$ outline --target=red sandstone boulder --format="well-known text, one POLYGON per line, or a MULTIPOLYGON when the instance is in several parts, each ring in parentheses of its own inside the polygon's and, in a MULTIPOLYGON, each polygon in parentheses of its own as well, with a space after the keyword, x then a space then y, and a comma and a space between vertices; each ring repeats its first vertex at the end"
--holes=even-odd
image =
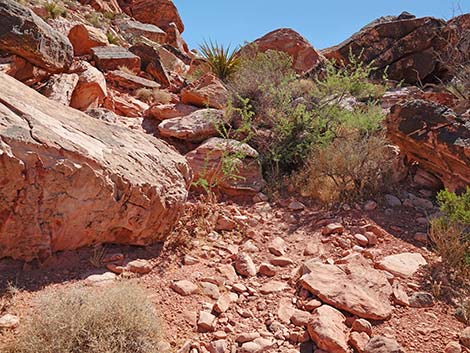
POLYGON ((185 116, 190 114, 194 112, 200 108, 198 108, 193 106, 180 103, 162 104, 153 105, 146 111, 145 116, 153 118, 159 120, 163 120, 185 116))
POLYGON ((23 58, 34 65, 44 69, 50 72, 59 72, 64 71, 71 65, 73 57, 73 49, 71 44, 67 37, 55 30, 29 9, 12 0, 2 0, 0 3, 0 50, 17 55, 23 58))
POLYGON ((27 261, 37 258, 45 258, 55 251, 68 250, 96 243, 115 243, 144 245, 164 240, 176 222, 186 200, 191 174, 185 159, 163 142, 149 135, 135 131, 119 125, 102 122, 74 109, 66 107, 45 97, 10 77, 0 73, 0 162, 0 178, 2 185, 0 189, 0 258, 8 256, 27 261))
POLYGON ((312 317, 307 326, 308 332, 311 338, 321 350, 331 353, 349 353, 350 351, 348 345, 348 337, 347 335, 348 329, 345 323, 346 322, 346 318, 341 312, 330 306, 326 305, 323 305, 313 311, 312 317))
POLYGON ((186 141, 195 142, 201 142, 211 137, 219 136, 219 126, 224 123, 224 111, 215 109, 200 109, 186 116, 167 119, 161 122, 158 127, 161 136, 166 137, 171 137, 186 141))
POLYGON ((447 107, 423 100, 412 100, 397 104, 392 109, 386 120, 389 138, 400 147, 401 152, 409 162, 418 161, 420 168, 440 179, 445 187, 453 191, 463 188, 470 184, 470 128, 467 120, 460 117, 447 107))
POLYGON ((12 63, 10 67, 6 73, 11 76, 29 86, 31 86, 48 78, 52 74, 46 70, 36 66, 27 61, 23 58, 15 55, 12 63))
POLYGON ((108 97, 106 97, 105 101, 103 106, 108 109, 119 115, 129 117, 143 117, 145 112, 150 107, 145 103, 133 97, 128 94, 113 90, 108 90, 108 97))
POLYGON ((205 75, 181 91, 181 99, 182 103, 194 105, 203 108, 208 108, 222 109, 227 105, 228 91, 221 81, 211 73, 205 75))
POLYGON ((118 0, 121 7, 126 13, 141 22, 155 25, 165 30, 169 27, 170 23, 175 23, 178 29, 182 33, 184 30, 184 25, 180 17, 177 9, 172 0, 118 0))
POLYGON ((113 87, 118 88, 122 90, 129 91, 134 91, 140 88, 157 89, 161 86, 158 83, 123 71, 117 70, 109 71, 106 75, 106 79, 113 87))
POLYGON ((100 46, 104 46, 108 45, 108 40, 105 34, 99 29, 94 27, 81 24, 78 24, 70 29, 68 37, 74 49, 74 54, 77 56, 91 54, 91 48, 100 46))
POLYGON ((85 70, 79 74, 79 81, 72 95, 70 106, 77 109, 84 111, 90 108, 94 108, 98 107, 103 103, 104 99, 107 95, 107 89, 105 75, 97 69, 87 62, 81 62, 85 70))
POLYGON ((265 184, 262 175, 258 152, 246 144, 233 140, 228 140, 216 137, 212 137, 193 151, 186 154, 186 158, 192 169, 194 174, 194 180, 204 179, 211 185, 215 185, 214 189, 219 191, 226 195, 237 198, 241 198, 252 197, 261 191, 265 184), (221 159, 225 156, 233 156, 236 154, 244 157, 235 159, 238 169, 234 171, 234 175, 225 175, 222 170, 221 159))
POLYGON ((168 87, 170 84, 170 78, 165 68, 162 64, 159 53, 156 49, 149 45, 144 43, 140 43, 128 48, 131 52, 139 57, 141 61, 141 70, 146 72, 152 76, 158 82, 164 87, 168 87))
POLYGON ((293 67, 297 73, 301 74, 310 71, 320 65, 323 60, 323 58, 306 39, 294 30, 287 28, 283 28, 271 32, 260 38, 254 41, 258 49, 262 51, 273 50, 284 52, 290 55, 293 61, 293 67))
POLYGON ((118 25, 122 35, 130 42, 137 37, 145 37, 152 41, 157 43, 164 44, 168 35, 163 31, 163 30, 156 26, 151 24, 134 21, 128 19, 124 20, 118 21, 118 25))

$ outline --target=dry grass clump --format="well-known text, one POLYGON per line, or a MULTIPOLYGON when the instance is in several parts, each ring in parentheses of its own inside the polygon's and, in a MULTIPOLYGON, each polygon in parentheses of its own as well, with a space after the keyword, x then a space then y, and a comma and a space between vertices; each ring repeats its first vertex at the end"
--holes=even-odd
POLYGON ((362 136, 358 134, 353 134, 336 139, 328 145, 314 149, 308 158, 306 164, 298 173, 294 175, 293 180, 303 196, 316 198, 326 203, 331 203, 337 201, 349 201, 370 196, 380 191, 386 183, 391 171, 393 154, 382 135, 362 136))
POLYGON ((119 283, 110 287, 102 288, 73 288, 57 291, 48 291, 40 296, 37 304, 34 309, 22 324, 18 338, 11 348, 9 352, 22 353, 140 353, 158 352, 158 344, 161 332, 161 326, 153 305, 142 290, 134 284, 128 283, 119 283))
POLYGON ((172 95, 168 92, 157 89, 142 88, 135 90, 135 94, 136 98, 140 100, 149 104, 166 104, 171 103, 172 99, 172 95))

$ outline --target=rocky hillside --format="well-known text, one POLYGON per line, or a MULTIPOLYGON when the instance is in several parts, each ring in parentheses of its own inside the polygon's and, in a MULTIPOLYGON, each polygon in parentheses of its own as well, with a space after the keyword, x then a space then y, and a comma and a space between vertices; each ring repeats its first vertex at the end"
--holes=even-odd
POLYGON ((470 217, 470 165, 470 13, 446 21, 430 17, 418 18, 408 13, 379 18, 333 48, 317 50, 300 34, 289 28, 276 29, 233 53, 211 43, 199 50, 190 50, 185 42, 183 22, 172 0, 92 0, 45 2, 41 0, 0 0, 0 350, 7 352, 145 352, 212 353, 304 352, 327 353, 470 352, 469 221, 470 217), (55 339, 37 336, 32 351, 20 345, 42 294, 83 287, 105 292, 120 280, 148 290, 152 308, 158 312, 162 332, 155 346, 138 345, 131 348, 70 348, 46 346, 55 339))

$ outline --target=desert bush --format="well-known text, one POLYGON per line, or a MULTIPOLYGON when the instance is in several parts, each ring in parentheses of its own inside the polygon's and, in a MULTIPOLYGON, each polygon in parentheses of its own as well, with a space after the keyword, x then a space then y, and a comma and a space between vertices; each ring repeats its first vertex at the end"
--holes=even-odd
POLYGON ((111 32, 109 30, 106 34, 107 39, 110 44, 114 44, 116 45, 120 44, 120 40, 119 37, 118 37, 111 32))
POLYGON ((470 188, 467 188, 466 192, 460 195, 444 190, 439 193, 437 198, 442 214, 441 216, 431 220, 430 236, 436 251, 441 257, 443 262, 450 268, 467 277, 470 275, 470 188))
POLYGON ((256 46, 251 46, 243 49, 240 59, 240 63, 237 70, 228 82, 228 84, 232 92, 232 99, 235 106, 239 101, 239 97, 249 100, 256 115, 257 123, 261 125, 271 126, 278 111, 282 109, 286 100, 289 101, 291 97, 289 86, 295 79, 295 73, 292 68, 292 59, 288 54, 272 50, 264 52, 258 52, 256 46))
POLYGON ((135 91, 135 95, 138 99, 150 104, 158 103, 159 104, 166 104, 170 103, 172 99, 172 95, 168 92, 158 89, 140 88, 135 91))
POLYGON ((316 198, 326 203, 330 203, 338 201, 350 201, 370 196, 380 191, 388 180, 393 158, 392 152, 381 134, 374 135, 360 134, 356 132, 335 138, 332 142, 323 146, 318 146, 311 151, 303 168, 293 176, 293 180, 303 196, 316 198))
POLYGON ((202 55, 207 61, 212 72, 219 78, 224 81, 230 78, 236 71, 240 62, 239 58, 236 54, 236 49, 232 50, 230 46, 226 46, 219 44, 216 42, 208 41, 210 42, 204 42, 200 47, 202 55))
POLYGON ((158 352, 157 344, 160 338, 161 327, 153 306, 144 292, 134 284, 121 282, 110 287, 102 288, 71 288, 58 291, 49 290, 40 296, 34 309, 22 324, 18 338, 11 348, 11 352, 20 353, 125 353, 139 353, 158 352))
POLYGON ((67 17, 67 10, 62 6, 61 5, 54 2, 47 2, 44 6, 44 7, 47 12, 47 18, 56 19, 60 17, 67 17))

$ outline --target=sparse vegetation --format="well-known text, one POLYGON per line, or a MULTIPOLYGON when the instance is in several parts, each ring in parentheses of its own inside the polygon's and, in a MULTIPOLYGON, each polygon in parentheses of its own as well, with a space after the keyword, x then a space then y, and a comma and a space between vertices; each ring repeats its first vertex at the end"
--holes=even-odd
POLYGON ((106 34, 107 39, 110 44, 114 44, 116 45, 120 44, 120 41, 118 37, 111 32, 109 30, 106 34))
POLYGON ((233 50, 228 46, 221 45, 216 42, 208 41, 210 42, 204 42, 200 47, 201 52, 203 56, 207 61, 210 67, 212 72, 219 78, 224 81, 231 77, 236 71, 238 67, 239 63, 239 58, 236 53, 236 49, 233 50))
POLYGON ((261 155, 264 173, 267 179, 273 183, 286 176, 294 175, 294 182, 301 187, 303 194, 320 198, 326 201, 349 198, 363 197, 379 190, 385 180, 391 164, 391 154, 381 130, 381 121, 385 118, 377 101, 387 89, 384 85, 374 83, 369 79, 374 69, 372 65, 364 65, 356 58, 351 57, 347 67, 337 67, 334 62, 327 63, 323 72, 309 79, 298 79, 291 67, 291 59, 287 54, 269 50, 263 53, 258 52, 254 46, 243 49, 239 69, 229 82, 234 98, 235 105, 240 102, 239 96, 248 99, 254 110, 253 127, 258 132, 264 130, 266 135, 253 137, 252 143, 261 155))
POLYGON ((158 352, 157 346, 161 333, 161 326, 153 305, 148 299, 145 293, 134 284, 122 282, 102 290, 98 288, 71 288, 58 291, 48 290, 40 296, 33 310, 23 323, 16 342, 12 346, 9 352, 22 353, 127 353, 139 353, 158 352))
POLYGON ((172 99, 172 95, 168 92, 157 89, 141 88, 137 90, 136 89, 135 94, 136 98, 150 104, 166 104, 170 103, 172 99))
POLYGON ((56 19, 60 17, 67 17, 67 10, 61 5, 55 2, 47 2, 44 6, 45 10, 46 10, 48 15, 47 17, 52 19, 56 19))
POLYGON ((437 198, 442 214, 441 216, 431 220, 430 236, 435 247, 437 253, 441 256, 443 263, 468 279, 470 272, 470 188, 467 188, 466 192, 460 195, 444 190, 439 193, 437 198))

